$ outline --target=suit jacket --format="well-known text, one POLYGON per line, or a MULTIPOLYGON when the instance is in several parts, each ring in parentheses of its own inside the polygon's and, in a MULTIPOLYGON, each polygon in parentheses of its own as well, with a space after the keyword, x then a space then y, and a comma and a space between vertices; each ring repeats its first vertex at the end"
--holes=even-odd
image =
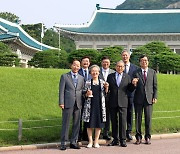
POLYGON ((134 99, 134 103, 137 104, 143 104, 145 99, 147 100, 148 104, 152 104, 152 99, 155 98, 157 99, 157 79, 156 72, 152 69, 148 68, 147 77, 146 82, 145 82, 143 77, 142 70, 140 67, 139 69, 137 69, 134 73, 133 77, 138 78, 139 78, 135 92, 134 99))
POLYGON ((78 82, 76 88, 74 85, 72 77, 71 72, 69 72, 67 73, 62 75, 60 80, 59 87, 59 104, 62 105, 63 103, 65 108, 69 108, 74 107, 75 102, 77 103, 77 107, 81 109, 82 107, 82 90, 84 86, 84 78, 80 75, 78 73, 78 82))
MULTIPOLYGON (((100 71, 99 78, 105 81, 104 77, 102 73, 102 68, 101 66, 100 71)), ((108 75, 115 72, 113 69, 109 69, 108 75)))
POLYGON ((128 89, 129 91, 133 91, 134 90, 134 86, 131 83, 131 79, 129 75, 125 73, 123 73, 121 82, 119 88, 116 83, 116 79, 115 74, 117 73, 113 73, 108 76, 107 81, 109 84, 109 100, 108 104, 110 108, 119 107, 126 107, 127 109, 128 104, 128 100, 127 93, 128 89))
MULTIPOLYGON (((128 75, 132 78, 130 79, 133 79, 133 75, 134 71, 136 71, 138 68, 139 67, 131 63, 130 64, 128 75)), ((128 91, 128 97, 133 98, 134 96, 134 91, 132 92, 128 91)))
MULTIPOLYGON (((80 68, 80 70, 78 72, 80 75, 84 77, 83 70, 83 68, 80 68)), ((88 80, 92 79, 91 75, 88 71, 88 79, 86 80, 88 80)))

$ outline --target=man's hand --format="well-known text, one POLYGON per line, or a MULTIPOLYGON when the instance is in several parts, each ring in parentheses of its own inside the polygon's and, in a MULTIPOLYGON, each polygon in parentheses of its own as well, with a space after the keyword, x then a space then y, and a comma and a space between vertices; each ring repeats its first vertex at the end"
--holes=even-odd
POLYGON ((152 102, 153 104, 157 103, 157 99, 155 98, 153 98, 152 102))
POLYGON ((64 105, 60 105, 58 106, 62 109, 64 109, 64 105))
POLYGON ((137 81, 138 83, 139 78, 133 78, 132 83, 136 88, 137 85, 137 81))

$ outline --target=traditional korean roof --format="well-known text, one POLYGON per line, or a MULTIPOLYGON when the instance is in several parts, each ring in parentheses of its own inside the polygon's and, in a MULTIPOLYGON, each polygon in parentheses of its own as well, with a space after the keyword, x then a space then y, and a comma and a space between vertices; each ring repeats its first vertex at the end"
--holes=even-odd
POLYGON ((64 32, 78 34, 100 35, 100 34, 104 35, 105 34, 109 35, 134 34, 144 34, 155 33, 153 34, 162 33, 180 33, 180 9, 174 9, 152 10, 122 10, 106 9, 100 8, 98 7, 95 11, 91 19, 88 23, 81 25, 69 25, 55 24, 55 28, 59 28, 64 32))
POLYGON ((0 19, 0 41, 5 40, 15 39, 19 39, 20 43, 21 42, 26 46, 33 49, 38 50, 42 50, 40 49, 44 50, 51 49, 56 49, 56 48, 43 44, 42 44, 33 38, 22 29, 21 26, 15 23, 10 22, 1 18, 0 19))

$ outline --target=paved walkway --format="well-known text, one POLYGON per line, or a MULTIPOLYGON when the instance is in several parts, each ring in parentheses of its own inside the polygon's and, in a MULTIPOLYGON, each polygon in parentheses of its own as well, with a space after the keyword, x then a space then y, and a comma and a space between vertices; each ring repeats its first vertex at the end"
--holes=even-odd
POLYGON ((119 153, 126 154, 137 154, 141 153, 146 154, 179 154, 180 152, 180 138, 176 138, 172 139, 166 139, 152 140, 152 144, 151 145, 147 145, 142 143, 141 145, 134 145, 133 142, 131 142, 126 145, 129 145, 125 148, 119 146, 115 146, 111 147, 104 145, 99 148, 88 148, 88 149, 84 146, 82 146, 80 150, 69 149, 69 148, 65 151, 61 151, 57 148, 45 149, 24 150, 12 151, 8 151, 0 152, 2 154, 121 154, 119 153))
POLYGON ((128 142, 127 145, 128 145, 126 148, 118 146, 116 146, 110 147, 105 145, 109 144, 104 140, 99 140, 99 142, 101 146, 100 148, 92 148, 88 149, 86 148, 87 142, 82 142, 81 148, 80 150, 76 150, 67 148, 67 149, 68 150, 64 151, 59 150, 60 143, 49 143, 45 144, 25 145, 16 146, 4 147, 0 147, 0 154, 40 154, 38 153, 49 154, 63 153, 72 154, 101 154, 99 153, 106 154, 118 154, 122 152, 124 154, 137 154, 141 153, 150 154, 179 154, 180 152, 180 133, 174 133, 170 134, 164 134, 152 135, 152 144, 150 145, 143 144, 139 145, 132 144, 135 142, 135 138, 133 136, 134 140, 132 142, 128 142))

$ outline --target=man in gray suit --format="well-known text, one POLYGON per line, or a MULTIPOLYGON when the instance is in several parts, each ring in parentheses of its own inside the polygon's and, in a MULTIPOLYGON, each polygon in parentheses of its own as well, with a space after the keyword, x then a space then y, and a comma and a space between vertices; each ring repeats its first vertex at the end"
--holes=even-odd
MULTIPOLYGON (((133 140, 132 136, 131 135, 133 123, 133 111, 134 105, 133 101, 134 97, 134 92, 132 92, 128 91, 127 93, 128 97, 128 101, 127 116, 127 126, 126 135, 127 141, 129 141, 133 140)), ((138 67, 135 65, 131 63, 130 62, 130 54, 127 50, 123 50, 121 54, 122 59, 125 65, 124 73, 127 73, 131 78, 132 80, 133 76, 133 72, 136 70, 137 70, 138 67)))
MULTIPOLYGON (((104 56, 103 58, 102 56, 101 62, 102 68, 101 66, 100 71, 99 78, 105 81, 107 81, 107 79, 108 75, 115 72, 115 71, 109 68, 110 66, 110 58, 108 56, 104 56)), ((110 124, 110 113, 108 105, 108 98, 107 96, 105 101, 106 107, 106 120, 105 127, 103 131, 103 139, 110 140, 111 140, 111 137, 109 136, 110 124)))
POLYGON ((135 116, 136 136, 135 134, 136 140, 135 144, 139 145, 140 143, 141 145, 142 136, 141 127, 142 119, 142 114, 144 109, 145 125, 145 144, 151 144, 150 140, 151 138, 151 128, 152 114, 153 104, 156 103, 157 99, 157 79, 156 72, 152 69, 148 68, 149 62, 148 58, 146 55, 142 55, 139 60, 141 68, 137 69, 134 73, 133 77, 139 79, 137 84, 136 87, 134 98, 135 116))
POLYGON ((74 60, 71 66, 71 71, 67 73, 62 75, 60 80, 59 89, 59 105, 62 110, 62 121, 61 140, 61 145, 60 150, 66 150, 66 143, 68 140, 69 132, 70 120, 72 116, 73 118, 72 134, 70 144, 70 148, 76 149, 80 149, 79 145, 77 144, 78 136, 80 125, 81 114, 82 102, 82 90, 84 86, 84 79, 80 74, 79 76, 78 72, 80 68, 80 63, 78 60, 74 60))

